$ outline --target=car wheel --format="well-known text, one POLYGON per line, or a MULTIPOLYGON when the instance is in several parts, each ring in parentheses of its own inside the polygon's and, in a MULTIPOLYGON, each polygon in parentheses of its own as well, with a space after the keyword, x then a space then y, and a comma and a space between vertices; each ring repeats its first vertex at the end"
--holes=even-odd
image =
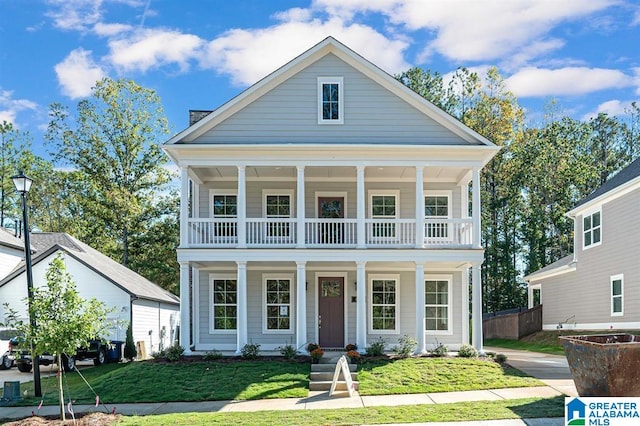
POLYGON ((103 348, 99 350, 97 355, 95 359, 94 357, 94 365, 97 366, 104 364, 106 361, 106 356, 105 349, 103 348))
POLYGON ((21 372, 26 373, 31 372, 32 368, 32 366, 31 362, 18 362, 17 365, 18 370, 21 372))
POLYGON ((69 356, 63 354, 62 356, 62 360, 63 368, 65 372, 70 372, 75 370, 75 361, 76 361, 74 356, 69 357, 69 356))
POLYGON ((6 370, 11 368, 13 364, 13 360, 6 355, 3 355, 3 356, 0 363, 0 370, 6 370))

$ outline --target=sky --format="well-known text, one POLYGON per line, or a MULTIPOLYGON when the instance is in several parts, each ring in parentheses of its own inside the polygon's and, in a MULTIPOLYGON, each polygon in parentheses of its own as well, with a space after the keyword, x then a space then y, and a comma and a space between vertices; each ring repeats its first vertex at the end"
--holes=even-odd
POLYGON ((622 118, 632 101, 640 101, 640 0, 178 0, 0 0, 0 122, 5 120, 32 135, 34 151, 46 156, 42 137, 48 123, 48 106, 57 101, 74 110, 79 100, 89 96, 95 81, 104 77, 130 79, 159 93, 173 135, 188 126, 188 109, 213 110, 265 76, 330 35, 392 75, 416 66, 447 76, 462 66, 482 74, 495 65, 525 110, 531 125, 543 118, 544 106, 554 98, 564 114, 584 121, 602 111, 622 118))

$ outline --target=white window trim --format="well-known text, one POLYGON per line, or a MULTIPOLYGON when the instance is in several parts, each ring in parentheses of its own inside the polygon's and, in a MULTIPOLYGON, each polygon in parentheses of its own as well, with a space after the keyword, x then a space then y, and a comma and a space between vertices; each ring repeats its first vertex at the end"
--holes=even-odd
POLYGON ((294 334, 296 317, 295 319, 296 305, 295 306, 296 299, 296 284, 294 278, 294 274, 278 273, 272 274, 262 274, 262 330, 263 334, 294 334), (289 280, 290 284, 290 301, 289 306, 290 320, 289 329, 285 330, 269 330, 267 327, 267 305, 266 301, 267 281, 271 279, 278 279, 289 280))
MULTIPOLYGON (((423 193, 423 205, 422 210, 424 211, 426 206, 425 199, 428 196, 446 196, 448 201, 448 210, 446 219, 451 219, 453 207, 452 206, 452 196, 453 192, 450 190, 425 190, 423 193)), ((447 237, 427 237, 428 233, 425 225, 425 238, 428 238, 429 240, 442 241, 453 241, 453 228, 451 222, 447 226, 447 237)), ((425 215, 424 219, 435 219, 444 218, 444 216, 427 216, 425 215)))
POLYGON ((610 302, 611 316, 624 316, 624 274, 619 274, 610 277, 610 302), (621 294, 614 297, 619 297, 621 300, 621 312, 614 312, 614 306, 613 299, 614 301, 613 288, 613 282, 617 280, 621 281, 621 294))
POLYGON ((338 198, 339 197, 343 198, 344 202, 343 208, 344 210, 344 219, 348 219, 348 201, 347 197, 348 193, 339 191, 335 192, 325 191, 319 191, 315 193, 314 216, 315 219, 319 218, 318 213, 318 204, 320 198, 330 197, 334 197, 338 198))
POLYGON ((317 78, 317 93, 318 97, 317 101, 318 109, 318 124, 337 124, 339 125, 344 124, 344 88, 343 77, 332 76, 322 76, 317 78), (338 98, 339 118, 336 120, 323 119, 323 107, 322 109, 323 95, 322 90, 323 84, 338 84, 338 98))
MULTIPOLYGON (((400 194, 400 190, 369 190, 367 194, 368 198, 368 219, 383 219, 381 218, 373 218, 373 196, 393 196, 395 199, 395 216, 384 216, 384 218, 397 220, 399 216, 400 194)), ((372 223, 368 228, 368 238, 372 241, 393 241, 399 239, 397 225, 395 227, 395 236, 374 236, 374 227, 372 223)))
POLYGON ((453 312, 452 299, 452 289, 453 275, 447 274, 438 274, 440 275, 432 274, 425 274, 424 280, 425 282, 425 330, 427 335, 453 335, 453 329, 452 316, 453 312), (447 293, 448 291, 448 297, 447 310, 448 314, 447 323, 448 327, 447 330, 428 330, 426 326, 426 309, 427 305, 426 300, 426 282, 435 280, 444 281, 448 281, 447 293))
POLYGON ((369 275, 368 280, 368 300, 370 301, 368 304, 368 332, 373 335, 384 334, 400 334, 400 323, 399 325, 400 318, 399 314, 400 308, 400 274, 377 274, 375 275, 369 275), (396 295, 395 302, 395 330, 377 330, 373 329, 373 280, 394 280, 396 283, 395 290, 396 295))
MULTIPOLYGON (((210 212, 209 216, 212 218, 217 217, 214 214, 214 197, 220 195, 226 196, 231 195, 235 195, 237 198, 237 190, 221 190, 209 189, 209 212, 210 212)), ((237 214, 236 216, 217 216, 223 218, 233 218, 233 217, 237 218, 237 214)))
POLYGON ((296 210, 294 194, 294 190, 278 189, 263 189, 262 192, 262 214, 263 218, 267 218, 267 196, 290 196, 290 213, 288 217, 291 218, 295 217, 294 213, 296 210))
MULTIPOLYGON (((209 308, 210 312, 209 319, 209 334, 237 334, 237 328, 232 330, 225 329, 223 330, 215 329, 214 297, 214 280, 236 280, 236 295, 237 293, 237 274, 209 274, 209 308)), ((236 298, 236 300, 236 313, 238 305, 236 298)), ((237 316, 236 318, 236 328, 237 326, 237 316)))
MULTIPOLYGON (((582 239, 582 246, 583 250, 587 250, 594 247, 598 246, 602 244, 603 236, 603 218, 602 209, 600 206, 599 208, 585 212, 581 217, 582 239), (586 247, 585 242, 585 238, 584 219, 589 216, 591 216, 596 213, 600 213, 600 227, 599 225, 600 233, 600 240, 596 243, 592 243, 586 247)), ((593 225, 590 231, 592 234, 593 225)))

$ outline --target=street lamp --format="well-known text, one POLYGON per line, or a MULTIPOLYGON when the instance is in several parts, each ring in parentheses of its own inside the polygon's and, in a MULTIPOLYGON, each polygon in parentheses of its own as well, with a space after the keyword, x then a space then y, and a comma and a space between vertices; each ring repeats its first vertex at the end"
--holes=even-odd
MULTIPOLYGON (((33 331, 36 327, 36 318, 32 314, 33 285, 33 281, 31 257, 30 236, 28 222, 27 194, 31 187, 33 180, 20 171, 18 175, 12 177, 16 190, 20 193, 22 202, 23 224, 23 230, 25 249, 25 256, 26 272, 28 295, 28 303, 30 322, 33 331)), ((32 353, 32 360, 34 379, 34 390, 35 396, 42 396, 40 379, 39 360, 38 356, 32 353)))

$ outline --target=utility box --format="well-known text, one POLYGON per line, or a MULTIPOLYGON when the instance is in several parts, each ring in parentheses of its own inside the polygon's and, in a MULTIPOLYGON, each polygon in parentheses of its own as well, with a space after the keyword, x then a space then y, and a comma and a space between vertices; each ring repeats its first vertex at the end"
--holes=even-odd
POLYGON ((0 399, 0 405, 7 405, 13 402, 21 400, 22 398, 20 394, 20 381, 5 381, 3 389, 3 395, 0 399))

